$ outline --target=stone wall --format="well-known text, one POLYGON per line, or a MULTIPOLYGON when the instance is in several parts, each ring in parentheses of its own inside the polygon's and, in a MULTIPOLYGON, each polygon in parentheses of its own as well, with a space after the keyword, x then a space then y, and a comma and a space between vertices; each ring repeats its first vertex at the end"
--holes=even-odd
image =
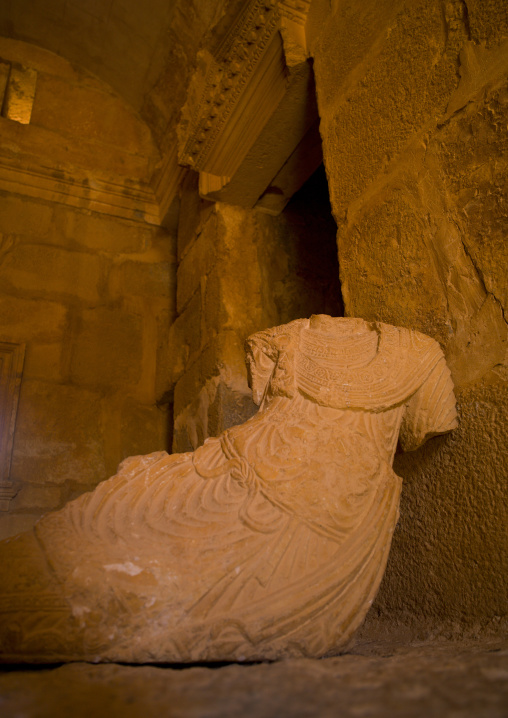
POLYGON ((0 514, 0 536, 6 536, 28 527, 39 515, 59 506, 113 474, 119 461, 127 456, 167 448, 167 406, 156 406, 167 387, 157 355, 165 340, 174 312, 174 240, 163 230, 151 226, 14 195, 0 195, 0 340, 27 343, 12 459, 11 478, 18 493, 11 502, 9 512, 0 514))
POLYGON ((173 443, 174 451, 184 451, 198 447, 207 436, 216 436, 226 427, 242 422, 256 411, 248 390, 243 341, 253 332, 317 312, 341 315, 342 309, 335 245, 335 224, 331 216, 324 174, 320 171, 302 188, 279 218, 229 205, 200 200, 197 191, 197 174, 191 173, 183 190, 178 237, 177 307, 178 317, 171 329, 166 355, 171 358, 169 370, 174 387, 175 434, 173 443))
POLYGON ((337 242, 346 314, 418 329, 436 338, 444 348, 457 389, 461 427, 451 436, 437 439, 413 455, 397 457, 395 469, 404 477, 405 488, 388 571, 370 619, 372 627, 383 619, 416 626, 460 632, 465 626, 496 626, 508 612, 506 482, 508 455, 506 428, 508 269, 506 197, 507 172, 508 20, 504 3, 469 0, 331 2, 315 0, 308 25, 315 70, 324 154, 333 211, 338 225, 337 242))

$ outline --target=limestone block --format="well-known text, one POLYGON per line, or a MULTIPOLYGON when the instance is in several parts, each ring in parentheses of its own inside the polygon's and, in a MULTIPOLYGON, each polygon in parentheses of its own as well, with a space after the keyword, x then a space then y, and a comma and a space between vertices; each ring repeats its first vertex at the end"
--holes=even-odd
POLYGON ((441 164, 450 197, 450 205, 455 211, 457 223, 461 230, 464 244, 488 292, 498 300, 505 310, 508 306, 508 286, 506 279, 508 272, 508 248, 505 240, 507 223, 505 201, 508 178, 508 140, 503 125, 507 115, 508 89, 508 41, 502 47, 470 57, 472 50, 461 56, 465 63, 469 57, 470 64, 478 66, 477 74, 464 75, 459 86, 460 95, 457 103, 463 105, 442 129, 429 147, 429 162, 432 156, 441 164), (489 67, 498 69, 497 75, 489 71, 489 67), (466 86, 462 91, 462 80, 466 86))
POLYGON ((90 87, 84 83, 70 82, 68 78, 59 77, 44 73, 39 73, 37 85, 37 93, 32 116, 32 124, 72 137, 77 140, 84 139, 104 145, 117 146, 133 154, 150 154, 153 150, 149 130, 115 94, 106 92, 104 88, 90 87))
POLYGON ((113 219, 96 213, 74 211, 61 207, 55 207, 56 236, 61 238, 62 243, 71 243, 81 248, 110 252, 114 254, 125 253, 143 252, 150 248, 154 236, 159 230, 139 223, 124 221, 118 218, 113 219))
POLYGON ((191 363, 176 383, 174 394, 174 426, 173 451, 186 451, 196 449, 208 436, 218 436, 223 430, 252 416, 255 409, 247 383, 244 359, 243 335, 231 330, 223 330, 204 349, 200 356, 191 363))
POLYGON ((60 383, 66 379, 66 372, 65 349, 64 344, 60 342, 54 342, 50 343, 30 340, 28 343, 25 358, 24 377, 27 379, 39 379, 45 381, 60 383))
POLYGON ((106 264, 103 258, 89 254, 72 252, 54 247, 31 244, 18 244, 6 256, 0 268, 0 280, 4 286, 17 290, 21 290, 34 297, 44 297, 50 299, 76 297, 88 302, 97 302, 106 269, 106 264))
MULTIPOLYGON (((125 260, 121 262, 115 262, 110 273, 109 288, 110 294, 115 298, 124 297, 130 295, 170 300, 174 303, 176 273, 175 265, 166 261, 153 262, 125 260)), ((174 305, 169 308, 174 310, 174 305)))
POLYGON ((181 189, 180 210, 178 224, 178 235, 177 239, 178 251, 178 261, 180 262, 186 252, 188 247, 200 233, 201 228, 208 220, 210 215, 213 211, 214 203, 204 200, 199 196, 198 189, 199 174, 195 172, 189 171, 186 176, 181 189))
POLYGON ((119 309, 96 308, 83 311, 81 315, 81 327, 72 341, 70 375, 74 382, 84 385, 107 388, 130 385, 131 386, 140 380, 142 369, 143 343, 143 326, 141 316, 119 309))
POLYGON ((4 513, 0 514, 0 540, 3 540, 9 537, 14 536, 22 532, 30 530, 41 516, 43 512, 39 511, 34 512, 18 513, 4 513))
POLYGON ((316 315, 254 334, 246 343, 251 389, 260 411, 244 424, 231 428, 193 452, 170 456, 163 451, 124 460, 114 478, 41 520, 34 530, 0 545, 2 599, 1 642, 4 662, 80 660, 136 662, 255 660, 289 657, 319 657, 343 650, 364 618, 378 590, 398 516, 401 481, 391 469, 398 435, 404 450, 415 450, 433 435, 450 431, 457 426, 453 385, 441 350, 434 340, 416 332, 365 320, 316 315))
POLYGON ((348 207, 348 222, 339 227, 338 238, 343 293, 348 312, 417 327, 439 339, 445 349, 456 385, 463 385, 481 378, 493 367, 503 362, 506 355, 508 330, 504 314, 508 300, 505 277, 508 271, 508 255, 505 239, 506 214, 503 201, 507 176, 506 133, 501 129, 506 107, 504 100, 506 79, 491 68, 508 67, 508 55, 504 50, 483 54, 473 81, 465 71, 455 97, 455 108, 464 103, 428 141, 425 149, 412 149, 399 158, 399 166, 370 189, 368 194, 348 207))
POLYGON ((53 209, 50 205, 12 195, 5 195, 0 198, 0 225, 2 233, 37 239, 49 238, 51 233, 53 209))
POLYGON ((60 505, 61 488, 57 486, 46 485, 42 486, 31 485, 21 486, 21 488, 18 493, 11 503, 10 509, 14 512, 21 510, 40 510, 47 511, 55 508, 60 505))
POLYGON ((341 4, 335 14, 328 18, 320 35, 314 41, 315 70, 325 162, 329 176, 331 201, 336 219, 341 222, 349 204, 360 196, 381 173, 388 171, 390 164, 418 131, 435 126, 436 119, 444 114, 450 96, 457 85, 456 61, 460 43, 467 39, 465 22, 450 26, 450 18, 444 18, 438 2, 370 2, 359 5, 354 3, 341 4), (337 49, 337 36, 345 39, 337 49))
POLYGON ((65 305, 41 299, 34 300, 16 296, 0 296, 0 333, 5 337, 15 341, 49 342, 62 340, 66 328, 67 312, 65 305))
POLYGON ((207 276, 214 266, 217 260, 218 245, 222 244, 221 235, 225 230, 215 210, 213 214, 209 214, 192 244, 188 245, 185 256, 179 261, 177 273, 177 312, 182 312, 188 302, 200 285, 202 278, 207 276))
POLYGON ((204 346, 203 351, 177 383, 175 390, 175 411, 189 405, 198 394, 206 381, 222 373, 227 383, 233 382, 237 379, 244 384, 246 380, 243 343, 243 337, 231 330, 223 330, 204 346))
POLYGON ((501 40, 505 39, 508 33, 508 18, 506 12, 506 8, 495 0, 469 0, 467 4, 468 10, 469 21, 471 29, 471 39, 477 44, 485 43, 489 47, 495 45, 501 40))
POLYGON ((104 476, 104 464, 100 398, 98 394, 75 386, 52 384, 34 380, 25 380, 22 385, 19 402, 11 472, 11 476, 14 481, 37 484, 60 484, 77 477, 83 483, 94 485, 104 476))
POLYGON ((131 399, 124 402, 121 418, 121 455, 122 459, 129 456, 148 453, 161 450, 168 450, 168 418, 167 413, 163 407, 143 405, 131 399))
POLYGON ((160 338, 159 345, 157 364, 161 369, 161 376, 165 376, 169 385, 173 385, 185 370, 190 357, 194 359, 204 343, 202 339, 202 317, 201 313, 202 307, 201 291, 197 291, 191 299, 183 312, 174 320, 169 329, 167 336, 160 338))

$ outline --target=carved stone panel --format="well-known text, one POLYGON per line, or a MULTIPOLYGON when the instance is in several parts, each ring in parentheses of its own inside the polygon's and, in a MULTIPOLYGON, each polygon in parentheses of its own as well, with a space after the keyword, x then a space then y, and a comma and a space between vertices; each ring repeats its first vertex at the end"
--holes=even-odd
POLYGON ((0 511, 8 511, 9 503, 15 494, 9 480, 11 460, 18 401, 26 345, 0 341, 0 511))

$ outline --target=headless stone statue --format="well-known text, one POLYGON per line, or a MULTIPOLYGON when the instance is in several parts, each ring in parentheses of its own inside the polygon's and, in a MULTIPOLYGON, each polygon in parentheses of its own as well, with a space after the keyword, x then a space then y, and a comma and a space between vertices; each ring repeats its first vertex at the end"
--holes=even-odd
POLYGON ((169 455, 163 452, 126 459, 115 476, 37 523, 34 530, 0 543, 0 644, 3 661, 50 662, 72 660, 143 662, 175 662, 273 659, 291 656, 318 657, 343 650, 362 621, 379 588, 397 519, 401 482, 391 469, 397 440, 406 451, 419 447, 428 437, 456 427, 455 399, 449 371, 437 342, 417 332, 362 320, 318 315, 254 334, 247 342, 247 359, 254 399, 261 407, 257 414, 242 425, 229 429, 192 453, 169 455))

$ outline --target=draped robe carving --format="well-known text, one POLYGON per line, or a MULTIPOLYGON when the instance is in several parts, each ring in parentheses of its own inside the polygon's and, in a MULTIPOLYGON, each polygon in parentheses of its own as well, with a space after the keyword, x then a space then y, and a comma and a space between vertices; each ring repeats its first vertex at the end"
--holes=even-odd
POLYGON ((456 427, 455 402, 450 374, 437 342, 417 332, 376 323, 320 315, 257 333, 247 341, 247 358, 254 398, 261 410, 248 421, 208 441, 193 453, 169 455, 164 452, 124 460, 117 475, 60 510, 44 517, 34 531, 1 543, 0 638, 4 660, 54 661, 58 660, 187 661, 272 659, 287 656, 324 656, 344 648, 363 619, 380 585, 397 519, 401 482, 391 468, 398 439, 405 450, 415 449, 430 436, 456 427))

